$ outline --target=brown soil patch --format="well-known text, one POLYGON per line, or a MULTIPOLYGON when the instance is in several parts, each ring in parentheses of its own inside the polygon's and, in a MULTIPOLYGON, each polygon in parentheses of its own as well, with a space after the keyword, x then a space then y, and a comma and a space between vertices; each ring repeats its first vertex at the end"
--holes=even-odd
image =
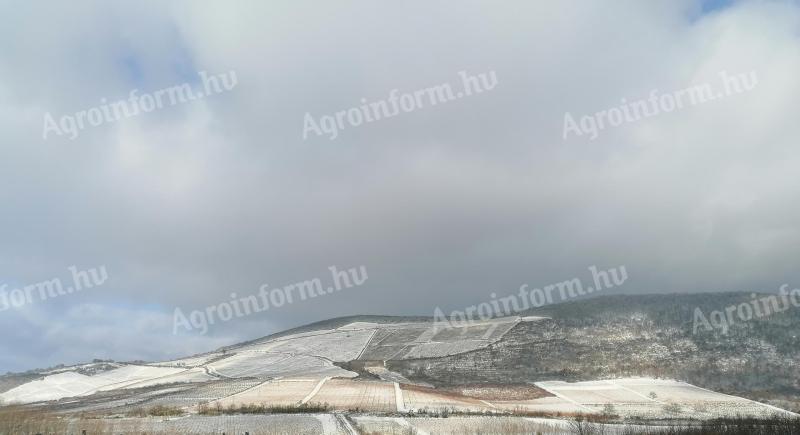
POLYGON ((530 400, 539 398, 552 396, 553 395, 542 389, 530 384, 515 384, 511 385, 491 384, 471 384, 438 388, 431 388, 414 385, 404 384, 403 389, 413 390, 450 396, 458 398, 470 398, 489 401, 494 400, 506 401, 523 400, 530 400))

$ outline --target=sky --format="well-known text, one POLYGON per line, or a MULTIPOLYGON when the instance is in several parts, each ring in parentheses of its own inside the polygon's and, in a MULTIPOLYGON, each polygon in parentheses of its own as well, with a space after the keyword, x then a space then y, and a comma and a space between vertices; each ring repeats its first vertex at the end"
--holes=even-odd
POLYGON ((55 279, 72 282, 70 268, 106 270, 108 278, 91 288, 0 310, 0 373, 99 359, 156 361, 201 352, 327 318, 356 314, 431 315, 438 306, 446 312, 517 292, 523 283, 535 287, 574 278, 591 279, 587 267, 624 267, 630 279, 607 292, 630 294, 741 291, 775 292, 783 283, 800 287, 800 215, 798 169, 800 158, 800 3, 791 1, 478 1, 346 2, 263 1, 19 2, 0 0, 0 285, 7 291, 55 279), (365 268, 369 278, 361 285, 212 325, 204 332, 175 328, 175 308, 187 314, 259 291, 312 279, 331 280, 330 268, 365 268), (74 138, 47 128, 47 114, 58 122, 80 111, 183 84, 204 90, 200 73, 235 76, 234 86, 216 94, 82 129, 74 138), (464 88, 461 74, 497 80, 481 92, 438 104, 428 104, 358 125, 345 115, 334 139, 322 119, 351 111, 355 121, 362 105, 448 83, 455 91, 464 88), (705 84, 723 97, 611 125, 612 107, 705 84), (723 76, 753 78, 740 92, 727 93, 723 76), (601 121, 604 113, 606 127, 591 134, 591 123, 601 121))

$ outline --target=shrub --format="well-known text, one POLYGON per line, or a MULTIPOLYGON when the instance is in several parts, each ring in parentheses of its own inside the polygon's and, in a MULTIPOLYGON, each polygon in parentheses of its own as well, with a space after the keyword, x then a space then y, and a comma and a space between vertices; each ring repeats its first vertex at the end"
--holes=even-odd
POLYGON ((245 404, 239 405, 231 405, 227 407, 221 407, 218 402, 215 406, 210 407, 206 404, 201 404, 197 412, 202 415, 218 415, 222 414, 226 415, 245 414, 286 414, 309 413, 322 413, 330 411, 331 407, 327 404, 310 403, 290 405, 245 404))

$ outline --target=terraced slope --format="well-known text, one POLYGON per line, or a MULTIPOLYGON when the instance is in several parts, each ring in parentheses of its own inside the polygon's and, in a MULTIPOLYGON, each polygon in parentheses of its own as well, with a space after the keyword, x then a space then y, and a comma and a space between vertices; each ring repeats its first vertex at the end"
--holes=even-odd
MULTIPOLYGON (((323 322, 187 358, 152 363, 128 364, 106 362, 11 376, 0 377, 0 399, 5 403, 40 404, 62 413, 95 412, 114 415, 160 404, 196 413, 200 404, 231 406, 259 404, 285 405, 325 403, 335 411, 359 409, 379 413, 396 413, 427 410, 513 413, 518 412, 602 413, 612 404, 622 416, 671 417, 670 413, 699 418, 741 415, 764 415, 790 409, 799 391, 797 313, 756 321, 733 330, 728 334, 691 335, 691 311, 709 295, 677 297, 641 296, 633 301, 614 296, 570 303, 505 318, 446 326, 414 318, 354 317, 323 322)), ((717 305, 736 301, 741 295, 716 298, 717 305)), ((704 304, 706 311, 720 307, 704 304)))
MULTIPOLYGON (((319 326, 339 325, 332 329, 298 329, 292 334, 280 334, 202 355, 150 364, 129 364, 92 375, 81 374, 78 366, 19 382, 0 395, 4 403, 27 403, 46 402, 65 411, 99 411, 125 412, 133 407, 160 405, 178 406, 192 409, 201 403, 251 403, 273 397, 281 403, 305 403, 313 397, 339 408, 358 407, 380 411, 397 410, 395 382, 378 380, 371 385, 346 381, 359 375, 336 365, 357 360, 382 362, 389 359, 447 356, 483 348, 499 340, 521 320, 515 317, 474 324, 468 324, 445 330, 430 322, 401 322, 379 323, 360 320, 347 323, 332 321, 319 326), (317 391, 303 393, 302 382, 314 384, 334 378, 330 383, 317 391)), ((394 374, 384 369, 382 374, 390 379, 394 374)))

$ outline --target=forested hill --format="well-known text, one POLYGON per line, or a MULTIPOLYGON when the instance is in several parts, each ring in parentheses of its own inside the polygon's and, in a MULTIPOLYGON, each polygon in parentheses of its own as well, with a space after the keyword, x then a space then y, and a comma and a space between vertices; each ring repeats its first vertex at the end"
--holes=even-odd
POLYGON ((409 377, 433 383, 469 383, 476 382, 509 383, 521 380, 540 381, 545 379, 574 381, 629 376, 648 376, 678 379, 717 391, 738 395, 800 411, 800 308, 791 306, 787 311, 742 322, 736 313, 726 334, 722 328, 700 328, 694 333, 694 319, 697 307, 709 320, 712 312, 753 301, 752 293, 704 293, 699 294, 641 295, 623 295, 605 296, 529 310, 524 315, 549 316, 550 320, 520 324, 489 348, 443 358, 390 362, 390 366, 409 377))

